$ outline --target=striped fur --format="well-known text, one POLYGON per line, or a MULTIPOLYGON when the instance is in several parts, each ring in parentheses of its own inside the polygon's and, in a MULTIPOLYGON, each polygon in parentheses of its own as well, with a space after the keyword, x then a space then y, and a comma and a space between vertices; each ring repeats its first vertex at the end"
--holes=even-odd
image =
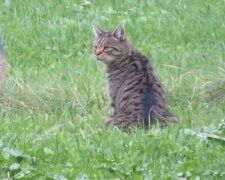
POLYGON ((119 127, 131 127, 135 125, 142 124, 147 128, 152 124, 156 124, 157 122, 164 127, 169 122, 177 122, 177 118, 170 113, 168 109, 167 99, 163 88, 160 82, 154 73, 148 58, 143 55, 134 48, 130 42, 129 38, 124 34, 124 30, 122 26, 118 26, 114 32, 105 32, 98 28, 94 28, 96 36, 94 43, 93 50, 96 58, 106 64, 107 69, 109 93, 111 100, 111 102, 114 112, 113 116, 109 117, 107 121, 107 125, 115 125, 119 127))

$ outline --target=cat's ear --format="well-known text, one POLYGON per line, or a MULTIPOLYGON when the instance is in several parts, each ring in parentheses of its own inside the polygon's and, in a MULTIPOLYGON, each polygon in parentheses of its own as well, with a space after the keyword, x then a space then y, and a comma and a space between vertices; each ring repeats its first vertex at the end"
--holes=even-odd
POLYGON ((97 37, 104 33, 104 31, 97 27, 93 26, 93 30, 95 37, 97 37))
POLYGON ((124 29, 122 25, 119 25, 115 30, 113 33, 113 34, 115 38, 120 40, 124 40, 125 37, 124 36, 125 34, 124 29))

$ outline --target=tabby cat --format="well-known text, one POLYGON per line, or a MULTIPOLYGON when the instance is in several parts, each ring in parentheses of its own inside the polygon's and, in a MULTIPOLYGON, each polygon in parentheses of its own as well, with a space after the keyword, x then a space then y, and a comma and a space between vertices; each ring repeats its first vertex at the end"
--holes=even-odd
POLYGON ((152 124, 158 123, 162 126, 166 126, 168 122, 177 122, 177 118, 169 112, 165 92, 159 80, 154 73, 151 65, 147 57, 142 54, 132 46, 131 42, 125 33, 123 26, 119 25, 113 32, 106 32, 98 28, 94 27, 95 39, 93 45, 93 51, 96 59, 102 62, 106 65, 109 91, 111 102, 114 112, 113 116, 109 117, 105 125, 114 125, 125 128, 140 124, 147 128, 152 124))

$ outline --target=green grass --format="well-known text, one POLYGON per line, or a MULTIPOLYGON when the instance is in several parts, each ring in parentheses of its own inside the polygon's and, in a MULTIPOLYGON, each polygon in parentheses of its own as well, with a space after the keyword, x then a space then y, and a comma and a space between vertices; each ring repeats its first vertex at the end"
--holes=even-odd
POLYGON ((122 1, 117 0, 107 1, 100 0, 88 1, 57 0, 53 1, 23 0, 6 0, 0 2, 0 22, 4 27, 4 39, 8 65, 7 78, 5 88, 0 98, 0 179, 110 179, 114 178, 125 179, 221 179, 225 179, 225 146, 223 137, 225 137, 225 33, 225 1, 219 0, 194 0, 186 1, 182 0, 122 1), (107 95, 105 70, 104 65, 94 60, 91 50, 93 37, 92 30, 92 25, 96 25, 108 30, 114 29, 119 24, 123 24, 134 45, 151 59, 157 74, 166 87, 172 112, 180 118, 179 125, 161 129, 157 127, 147 130, 137 129, 128 134, 116 129, 106 129, 102 128, 106 117, 111 111, 107 95), (217 139, 211 135, 218 135, 217 139))

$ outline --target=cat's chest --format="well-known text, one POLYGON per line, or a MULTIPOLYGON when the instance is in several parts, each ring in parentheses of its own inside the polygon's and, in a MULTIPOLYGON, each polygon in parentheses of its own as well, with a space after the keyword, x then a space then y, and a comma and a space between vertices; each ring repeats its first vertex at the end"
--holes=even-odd
POLYGON ((123 83, 126 81, 127 77, 127 73, 125 72, 120 73, 114 74, 108 77, 108 82, 109 94, 112 101, 115 101, 116 97, 117 97, 119 92, 122 87, 123 89, 123 83))
POLYGON ((113 78, 108 79, 108 82, 109 94, 112 99, 112 100, 116 98, 117 95, 119 90, 121 87, 123 82, 121 78, 117 77, 113 78))

